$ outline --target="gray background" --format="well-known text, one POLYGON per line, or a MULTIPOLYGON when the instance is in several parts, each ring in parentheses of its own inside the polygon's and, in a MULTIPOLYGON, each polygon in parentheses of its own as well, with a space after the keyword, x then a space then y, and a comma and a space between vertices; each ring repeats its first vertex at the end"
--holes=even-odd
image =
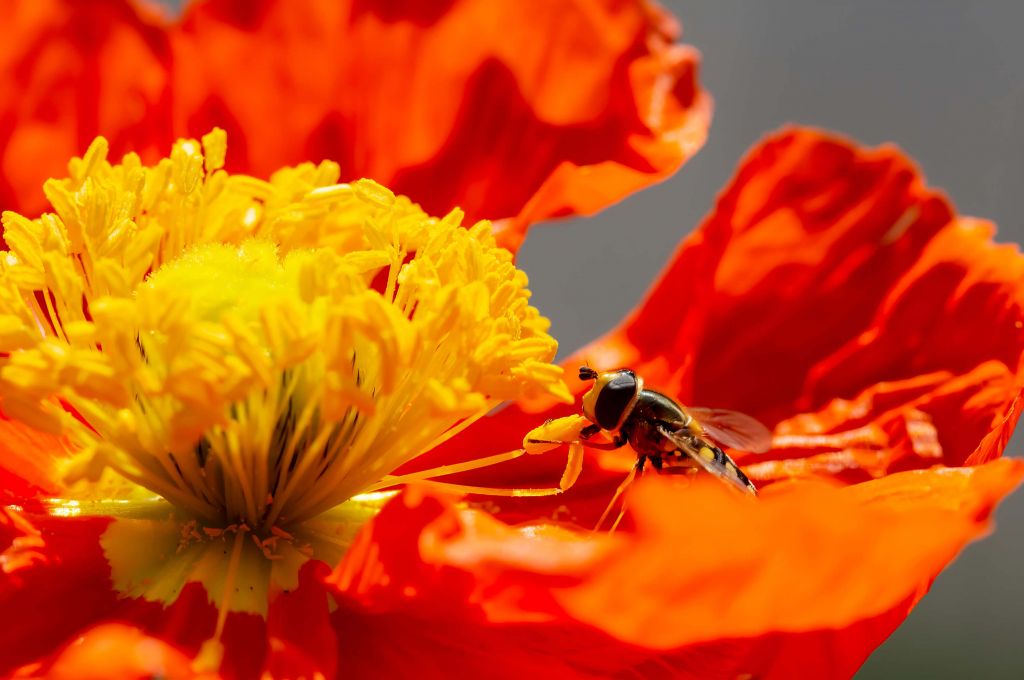
MULTIPOLYGON (((932 185, 946 189, 963 213, 994 219, 1000 226, 999 240, 1022 242, 1021 199, 1024 194, 1024 134, 1020 126, 1024 109, 1024 45, 1021 36, 1024 2, 953 0, 718 0, 668 1, 667 5, 684 21, 684 40, 704 52, 703 80, 715 99, 715 113, 708 145, 672 180, 637 195, 597 216, 532 230, 519 261, 530 275, 536 303, 552 320, 565 354, 609 329, 635 304, 679 240, 701 221, 746 149, 764 134, 790 121, 839 130, 869 145, 894 140, 918 160, 932 185)), ((932 590, 904 624, 866 664, 857 678, 1024 678, 1024 490, 1009 499, 998 513, 999 532, 970 548, 938 578, 932 590)), ((1014 456, 1024 451, 1024 437, 1016 436, 1009 449, 1014 456)))
MULTIPOLYGON (((709 144, 674 179, 637 195, 597 216, 534 230, 521 252, 520 263, 530 275, 536 303, 551 318, 565 354, 611 328, 636 303, 679 240, 701 221, 747 148, 764 134, 790 121, 839 130, 867 144, 896 141, 920 163, 932 185, 946 189, 964 213, 994 219, 1000 226, 1000 241, 1024 241, 1020 202, 1024 187, 1024 133, 1019 126, 1024 108, 1024 41, 1020 37, 1024 3, 1018 0, 668 0, 664 3, 684 21, 685 39, 704 53, 703 80, 717 102, 709 144)), ((1024 491, 1006 501, 998 515, 999 533, 968 549, 937 581, 932 591, 857 676, 861 680, 884 678, 1024 678, 1024 491)), ((1024 451, 1024 437, 1017 436, 1009 448, 1014 456, 1024 451)), ((180 0, 163 0, 174 7, 180 0)))

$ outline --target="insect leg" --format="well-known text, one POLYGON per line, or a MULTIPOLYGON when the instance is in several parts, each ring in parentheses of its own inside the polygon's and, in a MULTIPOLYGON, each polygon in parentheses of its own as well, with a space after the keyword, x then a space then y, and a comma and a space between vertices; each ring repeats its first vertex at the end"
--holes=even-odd
POLYGON ((611 442, 596 442, 590 441, 590 438, 599 433, 602 429, 597 425, 590 425, 582 429, 579 434, 579 439, 586 441, 588 447, 601 450, 615 450, 624 446, 627 442, 627 437, 621 432, 616 433, 611 442))
POLYGON ((581 472, 583 463, 584 447, 581 441, 576 441, 571 443, 569 448, 567 464, 559 483, 559 488, 563 490, 567 490, 573 486, 577 480, 581 472))
MULTIPOLYGON (((617 489, 595 526, 594 531, 598 531, 614 506, 622 495, 631 485, 638 475, 642 474, 647 457, 641 455, 623 482, 617 489)), ((615 523, 616 527, 625 511, 624 505, 621 512, 615 523)))
MULTIPOLYGON (((660 470, 661 466, 661 462, 660 458, 648 456, 639 456, 635 468, 637 477, 642 477, 644 473, 644 467, 645 461, 649 459, 652 465, 655 469, 660 470)), ((624 499, 619 513, 609 529, 609 533, 613 533, 617 528, 626 513, 627 505, 624 499)))
POLYGON ((609 533, 613 533, 617 528, 624 516, 626 511, 626 506, 624 502, 619 513, 615 521, 614 521, 609 529, 609 533))

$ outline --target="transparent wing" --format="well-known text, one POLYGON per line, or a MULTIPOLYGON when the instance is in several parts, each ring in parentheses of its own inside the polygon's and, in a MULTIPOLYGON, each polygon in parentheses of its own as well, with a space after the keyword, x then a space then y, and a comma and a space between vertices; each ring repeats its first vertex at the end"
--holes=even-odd
POLYGON ((698 439, 695 447, 694 439, 678 433, 664 426, 658 426, 659 432, 671 441, 682 451, 686 453, 695 461, 708 472, 743 492, 753 495, 757 495, 756 488, 734 462, 722 451, 716 447, 701 445, 698 439))
POLYGON ((755 419, 745 414, 730 410, 693 407, 687 407, 687 411, 702 427, 707 436, 719 444, 733 449, 755 453, 763 453, 771 448, 772 435, 768 428, 755 419))

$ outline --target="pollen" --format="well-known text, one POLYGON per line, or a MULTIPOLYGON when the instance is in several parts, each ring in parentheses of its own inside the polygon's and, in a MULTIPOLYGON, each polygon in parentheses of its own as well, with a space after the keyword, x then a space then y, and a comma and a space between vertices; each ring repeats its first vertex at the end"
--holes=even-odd
POLYGON ((54 212, 32 219, 10 212, 2 214, 7 250, 0 255, 0 376, 4 414, 39 430, 67 437, 74 452, 65 471, 67 482, 86 498, 103 497, 113 474, 129 495, 142 490, 166 499, 182 517, 199 522, 198 540, 219 540, 243 526, 264 555, 293 538, 292 529, 382 485, 397 468, 460 430, 502 401, 546 394, 569 401, 547 322, 529 302, 526 274, 516 268, 509 252, 496 246, 489 222, 464 225, 460 210, 437 219, 371 180, 339 183, 339 167, 331 161, 283 169, 266 181, 225 172, 226 136, 217 129, 200 140, 179 140, 168 158, 147 167, 133 153, 112 164, 102 137, 69 164, 69 177, 44 186, 54 212))

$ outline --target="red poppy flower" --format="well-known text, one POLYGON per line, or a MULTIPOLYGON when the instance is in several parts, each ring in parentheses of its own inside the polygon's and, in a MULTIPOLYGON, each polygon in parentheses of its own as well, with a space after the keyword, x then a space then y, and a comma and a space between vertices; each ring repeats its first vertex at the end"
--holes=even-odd
MULTIPOLYGON (((283 170, 269 182, 223 173, 224 135, 178 143, 170 159, 147 170, 134 157, 112 166, 101 142, 70 166, 71 179, 47 187, 59 220, 7 217, 0 300, 3 408, 0 480, 21 502, 0 512, 0 613, 15 624, 0 631, 0 666, 5 673, 81 677, 100 668, 109 675, 182 677, 213 668, 226 677, 280 676, 695 677, 847 677, 899 622, 963 545, 987 530, 992 509, 1024 474, 1021 462, 998 459, 1016 420, 1022 373, 1021 255, 991 243, 991 226, 957 216, 897 150, 865 150, 822 133, 798 129, 777 135, 753 151, 705 224, 685 242, 647 298, 619 328, 566 363, 630 367, 682 402, 742 410, 774 428, 772 452, 735 457, 762 490, 752 503, 713 481, 648 476, 629 494, 626 525, 611 536, 588 531, 630 464, 629 455, 589 453, 579 482, 562 496, 459 501, 427 486, 387 499, 371 492, 326 513, 333 504, 417 475, 459 471, 459 462, 517 448, 525 432, 547 419, 575 412, 547 360, 554 351, 543 321, 525 302, 525 282, 481 226, 463 231, 458 213, 436 220, 372 182, 336 185, 339 168, 329 163, 283 170), (477 418, 503 396, 519 402, 489 417, 477 418), (265 495, 264 464, 282 482, 265 495), (345 551, 351 528, 373 517, 345 551), (172 505, 153 502, 143 490, 159 491, 172 505)), ((551 486, 565 461, 551 451, 445 477, 463 484, 524 489, 551 486)), ((264 26, 267 15, 257 12, 247 26, 264 26)))
POLYGON ((589 214, 671 173, 703 144, 710 117, 710 100, 698 85, 696 51, 674 42, 679 28, 668 15, 642 1, 530 2, 447 0, 443 2, 199 1, 188 4, 181 18, 173 23, 127 0, 50 0, 0 7, 0 21, 11 29, 0 53, 0 206, 34 215, 46 207, 41 187, 47 178, 63 175, 65 163, 101 134, 109 140, 114 157, 133 150, 149 163, 163 156, 177 138, 201 136, 217 125, 227 131, 233 145, 227 169, 266 177, 283 166, 326 159, 339 163, 344 178, 370 177, 415 200, 432 214, 443 214, 457 204, 473 219, 497 220, 504 246, 517 246, 529 223, 554 216, 589 214))
MULTIPOLYGON (((1016 419, 1021 377, 1021 255, 1014 249, 992 245, 990 226, 956 216, 942 197, 924 187, 911 165, 894 149, 868 151, 813 131, 791 131, 772 138, 752 153, 704 226, 683 245, 644 303, 620 328, 567 362, 631 366, 683 400, 743 409, 775 427, 775 449, 763 460, 736 458, 763 489, 758 503, 745 502, 720 485, 647 478, 629 498, 632 529, 609 536, 586 531, 622 476, 616 460, 589 459, 580 482, 562 497, 502 500, 473 510, 428 492, 410 490, 385 506, 332 572, 315 559, 302 565, 295 589, 272 596, 266 618, 234 611, 223 626, 225 675, 313 673, 348 676, 486 674, 506 678, 526 672, 552 677, 674 674, 683 677, 846 677, 890 633, 964 544, 986 531, 992 508, 1024 474, 1019 461, 997 460, 1016 419), (668 294, 689 302, 683 315, 662 314, 668 294)), ((120 572, 146 566, 147 534, 166 531, 154 520, 98 518, 65 503, 27 527, 19 512, 9 509, 2 610, 19 613, 19 626, 4 629, 9 665, 43 658, 64 640, 78 640, 40 668, 92 662, 113 644, 153 645, 139 672, 178 663, 176 648, 193 657, 219 617, 201 584, 191 581, 166 608, 150 593, 126 599, 120 572), (80 632, 110 619, 133 624, 153 639, 114 625, 80 632), (118 547, 112 535, 136 541, 118 547)), ((536 422, 572 411, 535 398, 479 421, 415 463, 420 468, 509 448, 536 422)), ((473 472, 472 484, 534 486, 557 478, 556 454, 544 454, 473 472)), ((19 434, 19 456, 7 472, 29 482, 43 466, 21 464, 34 443, 35 464, 58 448, 55 440, 19 434)))

